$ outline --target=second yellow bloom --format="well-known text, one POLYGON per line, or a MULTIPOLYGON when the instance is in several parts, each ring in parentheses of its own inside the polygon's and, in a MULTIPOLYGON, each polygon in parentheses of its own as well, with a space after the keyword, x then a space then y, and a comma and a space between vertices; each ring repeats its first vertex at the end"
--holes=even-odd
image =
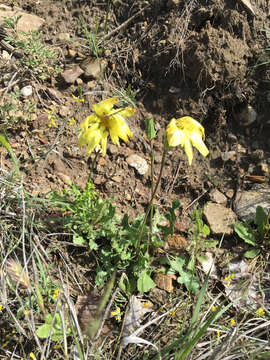
POLYGON ((193 156, 193 152, 192 145, 205 157, 208 155, 209 151, 204 143, 205 134, 204 129, 201 124, 189 116, 187 116, 177 119, 173 118, 168 125, 166 131, 168 143, 170 147, 174 147, 180 145, 184 148, 190 165, 192 164, 193 156))

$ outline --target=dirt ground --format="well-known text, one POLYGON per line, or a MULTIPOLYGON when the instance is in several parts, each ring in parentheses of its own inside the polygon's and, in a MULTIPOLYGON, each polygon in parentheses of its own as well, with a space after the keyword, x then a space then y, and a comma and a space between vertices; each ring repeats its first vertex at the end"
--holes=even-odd
MULTIPOLYGON (((257 1, 255 16, 238 1, 191 1, 188 5, 183 1, 112 1, 106 21, 107 1, 35 1, 19 1, 19 5, 26 11, 37 15, 45 19, 42 40, 58 54, 58 64, 62 71, 82 62, 84 58, 94 56, 83 39, 81 17, 90 31, 102 34, 107 20, 107 34, 138 13, 134 19, 114 34, 103 44, 105 49, 102 59, 104 66, 104 78, 92 79, 82 76, 80 84, 85 92, 85 103, 74 112, 74 101, 71 94, 78 95, 78 84, 67 85, 55 73, 42 83, 22 69, 19 87, 31 84, 35 90, 36 111, 32 121, 23 121, 7 131, 10 141, 20 161, 22 172, 31 192, 36 195, 60 188, 70 180, 83 186, 88 176, 90 162, 76 145, 76 127, 64 129, 57 140, 57 144, 50 153, 46 154, 53 143, 66 116, 74 114, 77 124, 91 111, 91 105, 105 97, 116 94, 116 90, 131 89, 137 103, 137 113, 129 122, 134 135, 134 140, 118 149, 113 145, 109 145, 108 156, 99 159, 92 178, 98 190, 105 195, 113 197, 122 211, 139 213, 149 199, 149 173, 143 176, 138 175, 135 169, 129 167, 125 160, 128 154, 135 153, 149 161, 149 146, 143 133, 145 117, 153 117, 159 134, 154 144, 157 166, 161 160, 163 130, 171 118, 189 115, 200 121, 206 129, 206 142, 211 154, 204 160, 195 158, 194 166, 188 167, 183 151, 173 151, 167 160, 165 174, 159 195, 159 204, 168 206, 174 198, 181 198, 183 204, 187 205, 204 191, 216 187, 225 194, 234 192, 239 186, 248 188, 253 184, 242 179, 246 175, 263 175, 267 184, 269 171, 262 165, 269 157, 270 70, 268 65, 255 66, 264 61, 264 49, 269 45, 269 35, 266 31, 269 24, 269 9, 266 1, 257 1), (48 128, 48 117, 45 111, 53 107, 59 116, 59 127, 48 128), (257 112, 256 120, 246 127, 248 116, 245 110, 248 104, 257 112), (71 41, 59 40, 60 33, 69 34, 71 41), (226 153, 235 150, 231 157, 227 161, 226 153), (69 55, 74 50, 74 57, 69 55)), ((7 160, 2 158, 2 165, 8 167, 7 160)), ((13 6, 13 0, 6 3, 13 6)), ((6 66, 0 71, 7 72, 6 66)))

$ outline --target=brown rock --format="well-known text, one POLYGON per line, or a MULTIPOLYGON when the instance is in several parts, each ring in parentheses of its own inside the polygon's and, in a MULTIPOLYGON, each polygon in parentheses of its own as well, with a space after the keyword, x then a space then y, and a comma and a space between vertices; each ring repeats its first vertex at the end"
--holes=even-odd
MULTIPOLYGON (((32 14, 29 14, 25 12, 20 8, 16 8, 12 9, 11 7, 3 5, 1 5, 0 10, 0 25, 4 25, 4 18, 16 17, 21 16, 17 24, 17 29, 18 35, 20 38, 24 38, 25 36, 19 33, 24 32, 28 33, 34 30, 37 30, 44 24, 45 20, 36 15, 32 14)), ((4 29, 6 30, 8 34, 9 33, 8 29, 4 29)))
POLYGON ((203 214, 210 228, 213 235, 229 235, 233 233, 233 226, 237 219, 236 215, 231 209, 227 208, 222 205, 209 202, 209 203, 205 205, 203 210, 203 214))
POLYGON ((173 275, 163 274, 156 274, 154 280, 156 284, 159 288, 168 291, 166 292, 171 292, 174 290, 172 281, 174 277, 173 275))
POLYGON ((215 189, 212 189, 209 194, 210 200, 218 204, 226 205, 227 201, 227 200, 226 196, 222 194, 219 190, 215 189))
POLYGON ((66 70, 60 74, 66 83, 74 83, 77 78, 85 72, 77 65, 70 69, 66 70))
POLYGON ((96 78, 101 75, 103 69, 103 65, 105 65, 98 60, 99 59, 88 57, 90 58, 85 59, 80 65, 81 67, 84 71, 84 75, 88 77, 96 78))

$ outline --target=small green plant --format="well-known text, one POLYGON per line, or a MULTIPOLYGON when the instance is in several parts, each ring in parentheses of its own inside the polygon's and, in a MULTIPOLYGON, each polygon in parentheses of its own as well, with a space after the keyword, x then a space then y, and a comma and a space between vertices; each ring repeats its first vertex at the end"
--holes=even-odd
MULTIPOLYGON (((52 341, 58 342, 62 340, 63 338, 63 326, 59 312, 55 314, 47 314, 45 318, 45 323, 38 328, 36 332, 37 336, 42 339, 47 338, 51 336, 52 341)), ((65 332, 66 336, 72 335, 71 334, 71 329, 65 323, 65 332)))
POLYGON ((5 36, 4 40, 9 43, 17 49, 23 50, 23 57, 19 61, 22 66, 28 69, 36 76, 43 80, 48 78, 47 77, 55 71, 52 67, 53 60, 57 57, 57 54, 46 46, 41 42, 42 32, 38 31, 31 31, 30 33, 22 32, 19 35, 16 28, 19 17, 14 18, 4 18, 4 27, 12 30, 12 34, 5 36))
POLYGON ((192 227, 189 231, 191 235, 191 241, 189 245, 186 249, 187 251, 191 252, 191 259, 189 263, 188 268, 193 270, 195 266, 195 261, 197 260, 201 262, 201 263, 207 260, 204 255, 203 252, 209 249, 214 247, 218 244, 218 240, 208 239, 208 237, 210 234, 210 228, 206 225, 202 219, 202 209, 196 209, 193 214, 191 214, 192 223, 196 223, 193 229, 192 227))
POLYGON ((235 222, 234 229, 238 236, 248 244, 252 247, 244 253, 244 256, 248 258, 253 258, 259 254, 262 246, 270 247, 270 225, 269 221, 270 215, 270 210, 267 215, 264 209, 260 205, 256 209, 255 221, 251 220, 243 222, 235 222))
POLYGON ((143 222, 143 216, 138 216, 131 223, 126 213, 121 221, 114 208, 116 208, 111 199, 102 199, 95 190, 93 185, 89 180, 83 191, 75 184, 60 193, 54 192, 51 196, 52 205, 58 205, 64 214, 63 221, 64 227, 72 231, 73 235, 73 242, 77 244, 88 245, 91 251, 97 251, 95 257, 97 262, 96 279, 95 277, 96 285, 103 285, 106 279, 115 271, 130 269, 130 281, 134 283, 133 278, 137 283, 139 292, 149 291, 149 286, 153 287, 155 283, 150 279, 151 269, 151 264, 149 252, 161 245, 161 240, 159 236, 160 230, 158 224, 161 219, 160 213, 156 212, 152 225, 152 239, 151 246, 148 245, 149 241, 149 227, 144 224, 142 234, 143 240, 140 246, 138 258, 137 257, 137 248, 138 232, 141 231, 141 226, 143 222))

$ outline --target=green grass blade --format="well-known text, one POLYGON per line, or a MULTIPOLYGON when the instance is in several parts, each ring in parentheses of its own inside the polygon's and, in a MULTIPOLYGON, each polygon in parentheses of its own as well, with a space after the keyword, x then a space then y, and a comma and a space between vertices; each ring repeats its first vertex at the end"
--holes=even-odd
POLYGON ((0 143, 5 147, 12 159, 16 172, 19 177, 21 177, 21 174, 19 168, 17 159, 7 139, 5 135, 1 134, 0 135, 0 143))

